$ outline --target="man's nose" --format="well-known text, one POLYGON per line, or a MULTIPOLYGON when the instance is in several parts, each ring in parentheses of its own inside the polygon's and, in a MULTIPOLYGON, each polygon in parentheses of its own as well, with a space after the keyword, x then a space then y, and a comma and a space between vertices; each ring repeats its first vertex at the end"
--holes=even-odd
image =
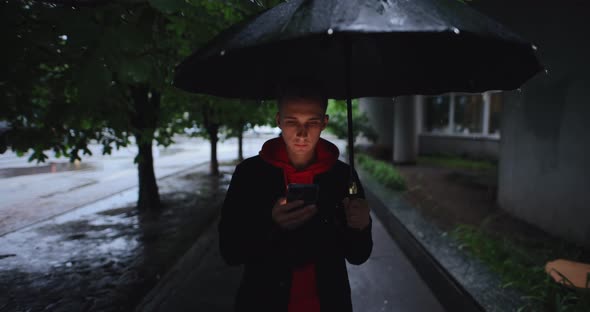
POLYGON ((304 125, 299 125, 297 129, 297 136, 300 137, 307 137, 308 133, 307 127, 304 125))

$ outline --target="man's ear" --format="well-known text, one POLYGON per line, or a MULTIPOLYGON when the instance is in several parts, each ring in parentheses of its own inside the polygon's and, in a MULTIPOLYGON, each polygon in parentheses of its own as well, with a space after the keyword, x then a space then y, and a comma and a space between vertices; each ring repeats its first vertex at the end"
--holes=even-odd
POLYGON ((323 130, 327 127, 329 120, 329 115, 325 114, 324 116, 324 120, 322 130, 323 130))
POLYGON ((280 114, 278 111, 275 116, 275 118, 276 126, 282 129, 280 123, 280 114))

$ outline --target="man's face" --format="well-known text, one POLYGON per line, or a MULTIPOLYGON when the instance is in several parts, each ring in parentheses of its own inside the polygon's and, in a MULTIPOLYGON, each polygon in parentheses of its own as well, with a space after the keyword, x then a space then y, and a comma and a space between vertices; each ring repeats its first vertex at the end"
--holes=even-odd
POLYGON ((301 99, 287 99, 282 102, 281 109, 276 116, 277 125, 282 131, 282 136, 286 144, 289 154, 300 156, 309 156, 314 152, 316 144, 319 140, 321 132, 324 130, 328 122, 328 118, 320 100, 303 98, 301 99))

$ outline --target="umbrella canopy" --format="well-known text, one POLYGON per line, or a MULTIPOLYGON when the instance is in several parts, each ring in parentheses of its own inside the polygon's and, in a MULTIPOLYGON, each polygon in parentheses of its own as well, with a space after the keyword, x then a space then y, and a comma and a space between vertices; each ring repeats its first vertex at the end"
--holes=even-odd
MULTIPOLYGON (((174 85, 186 91, 233 98, 276 99, 278 86, 293 77, 313 77, 323 95, 331 98, 348 100, 349 152, 351 171, 354 171, 354 152, 352 145, 351 98, 374 96, 384 97, 417 94, 438 94, 451 91, 474 92, 515 89, 542 69, 535 55, 536 48, 494 21, 476 12, 458 0, 293 0, 276 6, 229 28, 181 63, 176 69, 174 85)), ((350 194, 356 194, 356 183, 351 179, 350 194)))
POLYGON ((276 83, 284 76, 312 77, 322 80, 322 90, 330 98, 341 99, 371 96, 390 96, 420 94, 438 94, 451 91, 474 92, 515 89, 542 69, 535 55, 535 47, 492 20, 457 0, 293 0, 279 5, 232 27, 223 32, 207 45, 186 59, 176 68, 175 85, 187 91, 236 98, 268 99, 276 97, 276 83))

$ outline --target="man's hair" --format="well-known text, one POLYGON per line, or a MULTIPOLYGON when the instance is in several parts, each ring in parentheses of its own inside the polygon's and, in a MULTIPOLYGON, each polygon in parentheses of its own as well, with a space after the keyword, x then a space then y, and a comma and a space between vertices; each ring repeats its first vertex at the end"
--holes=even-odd
POLYGON ((282 79, 277 85, 277 107, 278 111, 281 111, 281 106, 285 101, 301 99, 311 99, 320 102, 325 113, 328 103, 328 99, 325 95, 321 83, 313 78, 305 77, 301 77, 295 78, 291 77, 287 79, 282 79))

